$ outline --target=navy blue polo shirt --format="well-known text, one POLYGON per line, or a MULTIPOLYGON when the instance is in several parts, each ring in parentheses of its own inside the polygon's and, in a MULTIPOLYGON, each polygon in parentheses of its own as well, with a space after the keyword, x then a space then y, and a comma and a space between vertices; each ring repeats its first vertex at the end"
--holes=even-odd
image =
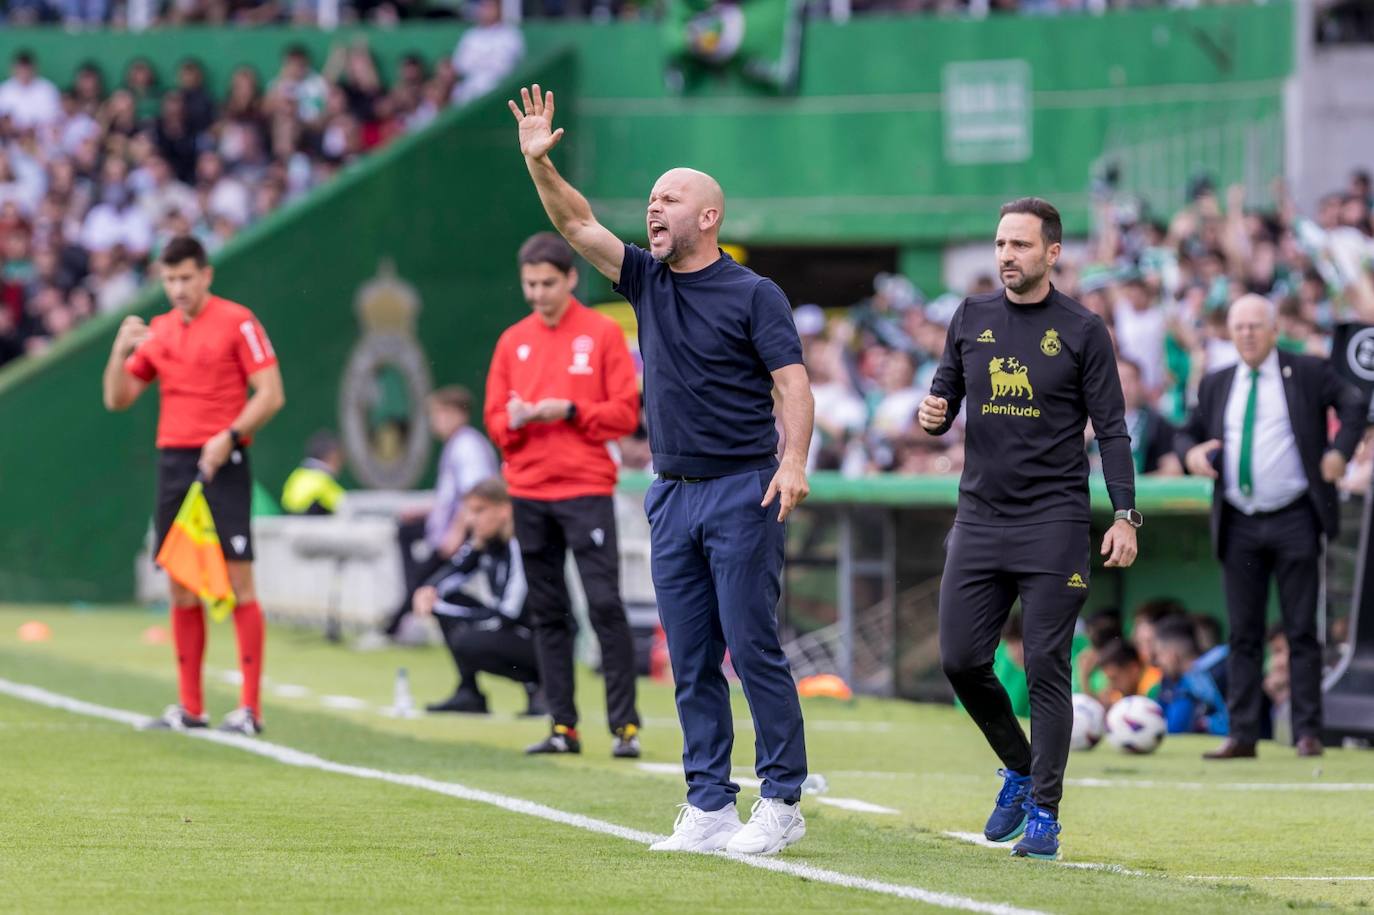
POLYGON ((698 272, 676 273, 638 246, 626 244, 619 282, 614 287, 634 308, 644 369, 644 406, 655 470, 688 477, 717 477, 771 466, 775 463, 778 439, 773 410, 771 371, 802 362, 802 351, 788 299, 776 284, 739 264, 723 252, 717 261, 698 272))

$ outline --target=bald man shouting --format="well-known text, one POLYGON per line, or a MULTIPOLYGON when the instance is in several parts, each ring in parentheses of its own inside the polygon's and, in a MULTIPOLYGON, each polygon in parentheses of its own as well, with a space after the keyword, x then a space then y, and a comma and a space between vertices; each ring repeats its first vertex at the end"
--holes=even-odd
POLYGON ((676 700, 683 733, 687 798, 670 837, 652 846, 654 850, 774 854, 800 839, 806 830, 799 803, 806 765, 802 715, 789 665, 780 644, 774 615, 780 594, 785 518, 808 494, 804 463, 812 432, 813 402, 789 303, 777 285, 736 263, 717 246, 726 204, 720 187, 712 177, 688 168, 673 169, 658 179, 650 193, 646 215, 649 250, 621 242, 596 220, 585 198, 563 179, 547 156, 565 131, 553 128, 554 98, 537 85, 521 91, 522 105, 511 102, 527 167, 553 225, 635 308, 644 367, 644 404, 656 478, 644 501, 651 529, 653 579, 676 685, 676 700), (756 770, 763 784, 748 824, 741 825, 734 803, 739 787, 730 780, 733 731, 729 689, 721 668, 727 648, 750 707, 756 731, 756 770), (775 385, 780 394, 784 447, 780 463, 772 394, 775 385))

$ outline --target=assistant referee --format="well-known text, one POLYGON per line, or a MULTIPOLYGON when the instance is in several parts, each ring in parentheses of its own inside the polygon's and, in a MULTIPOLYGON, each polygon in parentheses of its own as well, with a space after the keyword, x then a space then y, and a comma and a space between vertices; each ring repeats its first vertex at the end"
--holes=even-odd
MULTIPOLYGON (((226 559, 229 581, 237 600, 234 616, 242 680, 240 706, 225 716, 218 730, 256 736, 262 729, 260 698, 264 628, 252 575, 251 476, 247 451, 253 436, 284 404, 283 384, 274 351, 260 323, 248 308, 210 293, 213 272, 202 244, 187 235, 168 242, 159 260, 163 288, 173 307, 147 324, 131 314, 121 324, 103 375, 104 404, 112 411, 127 410, 155 380, 161 389, 157 444, 159 450, 155 515, 158 544, 165 538, 188 491, 198 474, 205 478, 205 493, 226 559)), ((204 611, 195 593, 171 581, 171 626, 178 665, 180 701, 148 726, 174 729, 207 728, 201 680, 206 638, 204 611)))
POLYGON ((948 431, 965 400, 965 461, 955 522, 949 537, 939 607, 941 662, 954 690, 1003 763, 1003 785, 984 833, 990 841, 1007 842, 1020 837, 1013 854, 1052 859, 1058 855, 1058 811, 1072 725, 1070 649, 1075 624, 1087 596, 1090 577, 1089 468, 1084 446, 1085 423, 1092 418, 1115 518, 1100 547, 1107 567, 1122 568, 1134 562, 1140 516, 1134 505, 1134 469, 1113 345, 1103 320, 1051 286, 1049 275, 1061 252, 1062 224, 1056 208, 1033 196, 1004 204, 994 245, 1004 290, 966 298, 951 318, 943 357, 917 416, 923 429, 937 436, 948 431), (1030 695, 1031 741, 1026 736, 993 669, 994 654, 1012 603, 1021 599, 1025 661, 1030 695))

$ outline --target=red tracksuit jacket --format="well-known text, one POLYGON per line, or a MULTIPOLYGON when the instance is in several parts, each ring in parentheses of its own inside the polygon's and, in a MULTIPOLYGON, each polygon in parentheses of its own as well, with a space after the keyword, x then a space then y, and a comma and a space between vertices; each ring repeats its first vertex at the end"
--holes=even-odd
POLYGON ((503 453, 503 474, 513 497, 549 501, 613 494, 618 472, 606 444, 631 433, 638 426, 639 398, 634 366, 619 325, 574 300, 556 327, 550 327, 534 313, 507 329, 497 343, 487 377, 484 414, 486 431, 503 453), (577 407, 572 422, 533 423, 511 430, 506 405, 513 393, 531 404, 547 398, 570 399, 577 407))

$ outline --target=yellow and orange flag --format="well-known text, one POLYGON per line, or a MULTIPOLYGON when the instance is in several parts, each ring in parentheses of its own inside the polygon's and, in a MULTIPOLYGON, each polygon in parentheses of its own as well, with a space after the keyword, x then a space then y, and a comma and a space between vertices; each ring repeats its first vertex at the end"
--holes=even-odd
POLYGON ((236 600, 229 581, 227 566, 201 479, 197 479, 191 486, 155 559, 178 584, 197 594, 209 611, 212 619, 217 622, 225 620, 234 611, 236 600))

